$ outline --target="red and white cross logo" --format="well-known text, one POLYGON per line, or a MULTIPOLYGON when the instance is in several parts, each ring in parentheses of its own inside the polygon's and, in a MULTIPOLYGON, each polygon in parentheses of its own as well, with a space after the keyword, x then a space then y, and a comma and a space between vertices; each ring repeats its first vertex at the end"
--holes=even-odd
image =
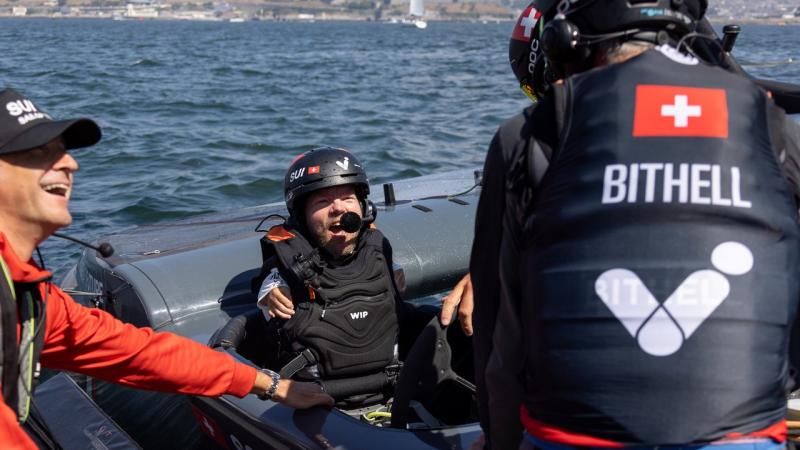
POLYGON ((537 12, 535 8, 531 8, 527 16, 523 17, 520 23, 520 27, 524 27, 524 35, 527 39, 531 37, 532 31, 536 24, 538 17, 537 12))
POLYGON ((541 15, 534 7, 529 6, 518 19, 514 27, 512 34, 512 39, 525 42, 531 42, 534 30, 541 15))
POLYGON ((695 137, 728 138, 728 123, 727 95, 725 89, 713 88, 702 88, 686 86, 652 85, 637 85, 635 89, 635 107, 632 133, 634 137, 695 137))
POLYGON ((688 127, 688 119, 691 117, 702 117, 702 107, 697 105, 688 105, 688 97, 685 95, 675 95, 674 100, 674 104, 666 104, 661 106, 661 115, 667 117, 674 117, 674 126, 677 128, 683 128, 688 127))

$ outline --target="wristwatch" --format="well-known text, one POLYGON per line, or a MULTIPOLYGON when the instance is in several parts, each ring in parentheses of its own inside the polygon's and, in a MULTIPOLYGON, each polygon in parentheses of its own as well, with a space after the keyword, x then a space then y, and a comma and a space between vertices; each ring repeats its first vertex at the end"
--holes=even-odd
POLYGON ((257 395, 258 398, 262 400, 271 400, 277 389, 280 379, 280 375, 272 370, 266 369, 260 369, 261 372, 269 376, 272 380, 271 386, 263 393, 257 395))

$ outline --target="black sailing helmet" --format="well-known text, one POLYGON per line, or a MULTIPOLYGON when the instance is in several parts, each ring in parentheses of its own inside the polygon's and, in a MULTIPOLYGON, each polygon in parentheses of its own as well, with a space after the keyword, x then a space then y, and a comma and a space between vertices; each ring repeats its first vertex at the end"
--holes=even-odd
POLYGON ((512 69, 520 84, 522 90, 534 101, 541 97, 553 81, 561 75, 556 67, 561 63, 580 63, 590 57, 592 46, 597 43, 617 38, 647 40, 654 43, 675 42, 694 30, 695 25, 704 15, 707 8, 707 0, 533 0, 515 23, 509 46, 509 58, 512 69))
POLYGON ((534 0, 524 10, 515 23, 509 44, 509 59, 512 70, 520 83, 520 87, 527 96, 534 102, 538 100, 544 92, 544 87, 554 80, 545 81, 543 78, 546 72, 546 63, 540 42, 541 33, 545 22, 542 18, 542 13, 536 8, 536 4, 543 2, 534 0))
POLYGON ((336 186, 353 185, 365 215, 368 211, 367 198, 369 191, 369 184, 367 176, 362 164, 351 152, 345 149, 326 146, 313 149, 298 156, 294 159, 285 176, 284 185, 285 200, 290 216, 299 224, 304 223, 302 208, 303 199, 309 194, 318 190, 336 186))

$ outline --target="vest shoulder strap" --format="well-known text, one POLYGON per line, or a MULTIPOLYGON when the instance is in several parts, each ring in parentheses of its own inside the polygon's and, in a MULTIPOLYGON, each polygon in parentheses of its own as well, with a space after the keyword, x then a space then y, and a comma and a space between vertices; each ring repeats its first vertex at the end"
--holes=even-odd
MULTIPOLYGON (((528 147, 526 153, 527 168, 526 166, 527 177, 529 184, 535 188, 539 186, 548 168, 553 157, 553 149, 548 145, 542 144, 535 136, 531 135, 528 141, 528 147)), ((563 133, 567 119, 566 114, 568 102, 568 90, 565 84, 560 83, 552 85, 551 94, 554 105, 554 115, 559 140, 563 133)))
POLYGON ((44 327, 38 325, 45 322, 45 306, 38 289, 39 283, 23 283, 14 285, 7 264, 0 257, 0 267, 3 273, 0 279, 0 347, 0 359, 1 363, 0 376, 4 401, 14 409, 21 424, 27 420, 30 409, 30 395, 33 389, 33 384, 38 375, 38 361, 44 342, 44 327), (20 343, 17 342, 17 328, 19 322, 20 328, 20 343))
MULTIPOLYGON (((283 224, 272 226, 259 241, 262 255, 262 266, 258 274, 251 281, 251 291, 256 295, 262 283, 273 267, 275 262, 273 259, 277 258, 278 262, 284 264, 287 270, 290 266, 285 265, 291 263, 291 259, 287 257, 287 252, 291 254, 293 248, 303 239, 295 239, 298 235, 293 232, 283 224)), ((282 276, 287 275, 282 272, 282 276)))
POLYGON ((20 422, 25 422, 29 416, 32 394, 35 382, 39 375, 39 360, 44 342, 44 324, 46 320, 46 307, 42 299, 39 289, 40 283, 26 283, 18 287, 17 298, 17 308, 20 324, 20 336, 18 370, 18 383, 17 394, 19 399, 17 411, 20 422))
POLYGON ((16 401, 15 390, 17 385, 16 362, 17 349, 16 342, 16 297, 14 285, 8 268, 4 260, 0 256, 0 268, 3 274, 0 278, 0 379, 3 396, 8 405, 13 407, 16 401))
MULTIPOLYGON (((269 229, 266 243, 276 257, 280 274, 289 285, 296 301, 300 301, 302 296, 306 294, 305 286, 313 286, 317 284, 317 277, 321 270, 319 253, 301 233, 296 233, 286 227, 280 225, 269 229)), ((313 297, 309 290, 309 295, 313 297)))
POLYGON ((563 133, 566 126, 566 118, 567 106, 569 102, 569 91, 567 88, 567 84, 563 83, 557 83, 552 86, 552 93, 554 101, 554 107, 557 130, 557 134, 560 138, 563 133))
POLYGON ((527 154, 527 177, 531 185, 535 188, 539 186, 549 166, 552 155, 552 151, 548 147, 541 145, 535 137, 531 137, 529 140, 527 154), (550 151, 545 150, 546 147, 550 151))

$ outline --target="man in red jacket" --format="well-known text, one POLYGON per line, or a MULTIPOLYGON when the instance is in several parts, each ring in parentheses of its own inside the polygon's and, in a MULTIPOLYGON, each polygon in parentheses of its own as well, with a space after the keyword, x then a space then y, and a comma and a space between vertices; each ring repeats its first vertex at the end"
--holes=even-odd
POLYGON ((121 322, 101 310, 82 307, 50 282, 51 274, 37 266, 32 259, 34 249, 58 229, 72 223, 68 205, 77 162, 66 150, 90 146, 99 141, 102 132, 93 121, 86 119, 56 121, 19 93, 8 89, 0 91, 0 268, 4 274, 0 278, 0 383, 3 400, 0 404, 0 448, 37 448, 20 426, 28 417, 31 386, 41 364, 49 368, 73 371, 136 388, 207 396, 256 394, 298 408, 332 404, 333 400, 315 384, 280 379, 278 375, 235 362, 229 355, 214 351, 196 342, 168 333, 157 333, 148 328, 138 328, 121 322))

